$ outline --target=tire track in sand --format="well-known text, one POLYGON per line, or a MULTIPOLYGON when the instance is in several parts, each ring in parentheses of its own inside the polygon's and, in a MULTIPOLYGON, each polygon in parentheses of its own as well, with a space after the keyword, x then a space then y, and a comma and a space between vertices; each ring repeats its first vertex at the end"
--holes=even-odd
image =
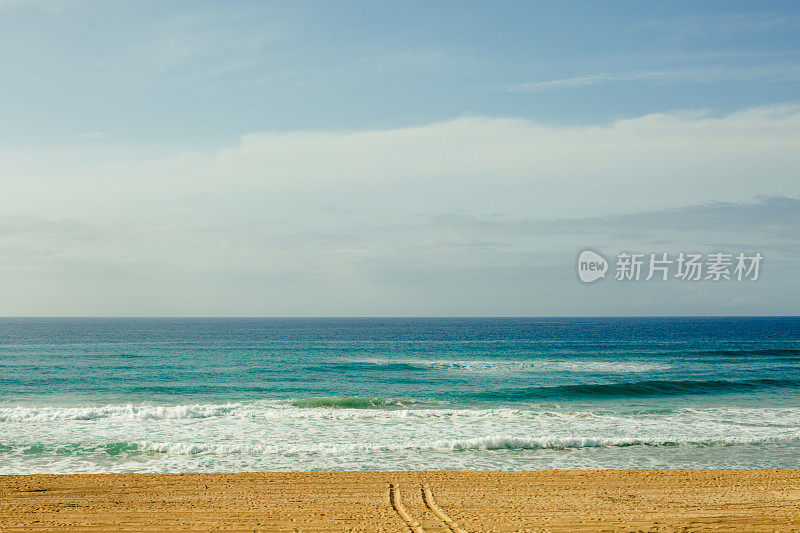
POLYGON ((450 518, 436 503, 434 499, 431 491, 427 484, 422 484, 422 498, 425 505, 436 517, 440 520, 454 533, 468 533, 459 527, 457 523, 450 518))
POLYGON ((391 506, 404 522, 412 533, 424 533, 423 529, 420 525, 418 521, 414 520, 405 509, 402 504, 400 497, 399 485, 389 484, 389 498, 391 506))

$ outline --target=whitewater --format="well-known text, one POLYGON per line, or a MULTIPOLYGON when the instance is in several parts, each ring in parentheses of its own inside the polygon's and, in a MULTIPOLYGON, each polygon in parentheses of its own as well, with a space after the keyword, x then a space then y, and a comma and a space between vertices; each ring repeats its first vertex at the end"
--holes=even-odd
POLYGON ((797 319, 354 319, 324 320, 6 319, 0 322, 0 474, 102 472, 181 472, 335 470, 620 468, 799 468, 800 448, 800 346, 797 319))

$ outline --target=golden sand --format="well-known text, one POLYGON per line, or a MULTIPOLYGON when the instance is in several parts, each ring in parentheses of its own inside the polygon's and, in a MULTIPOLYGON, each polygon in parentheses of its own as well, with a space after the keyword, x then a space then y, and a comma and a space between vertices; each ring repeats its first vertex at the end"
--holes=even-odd
POLYGON ((479 472, 471 471, 190 474, 123 474, 0 476, 0 531, 49 531, 70 529, 100 531, 232 530, 245 531, 370 531, 411 532, 508 531, 800 531, 800 470, 606 470, 582 471, 479 472))

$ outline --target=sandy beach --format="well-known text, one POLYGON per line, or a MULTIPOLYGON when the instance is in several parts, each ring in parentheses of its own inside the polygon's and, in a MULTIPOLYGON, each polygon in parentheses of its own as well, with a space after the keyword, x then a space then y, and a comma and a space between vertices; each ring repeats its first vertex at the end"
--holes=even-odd
POLYGON ((98 531, 234 530, 251 531, 456 531, 695 531, 797 531, 800 527, 800 470, 605 470, 579 471, 479 472, 475 471, 188 474, 124 474, 0 476, 0 531, 48 531, 74 529, 98 531))

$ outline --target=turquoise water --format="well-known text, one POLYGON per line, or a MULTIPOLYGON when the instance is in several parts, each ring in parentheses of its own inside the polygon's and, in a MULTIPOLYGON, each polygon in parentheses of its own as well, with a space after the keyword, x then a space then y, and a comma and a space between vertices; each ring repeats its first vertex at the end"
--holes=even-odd
POLYGON ((484 469, 691 467, 800 468, 800 318, 610 318, 606 319, 0 319, 0 473, 124 472, 473 468, 484 469))

